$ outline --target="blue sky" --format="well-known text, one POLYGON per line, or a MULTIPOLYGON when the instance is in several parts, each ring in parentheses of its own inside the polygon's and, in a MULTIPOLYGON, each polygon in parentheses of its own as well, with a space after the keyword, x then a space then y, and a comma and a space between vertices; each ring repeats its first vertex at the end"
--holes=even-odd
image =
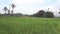
POLYGON ((3 13, 2 8, 5 6, 7 6, 8 8, 9 4, 14 3, 16 6, 14 13, 18 13, 29 14, 33 14, 37 12, 42 9, 44 10, 48 10, 46 9, 50 8, 50 11, 54 12, 56 15, 58 14, 57 11, 60 7, 59 3, 60 5, 60 0, 0 0, 0 9, 1 11, 0 12, 3 13))
POLYGON ((3 13, 4 13, 3 9, 2 11, 3 7, 7 6, 8 7, 11 2, 10 0, 0 0, 0 12, 3 13))
POLYGON ((0 5, 1 9, 2 7, 7 6, 11 3, 10 0, 0 0, 0 5))

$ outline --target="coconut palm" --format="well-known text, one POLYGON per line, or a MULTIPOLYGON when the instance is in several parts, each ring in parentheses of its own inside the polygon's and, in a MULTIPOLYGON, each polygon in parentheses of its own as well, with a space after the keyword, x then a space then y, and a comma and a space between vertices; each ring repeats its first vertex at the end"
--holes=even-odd
POLYGON ((15 7, 15 5, 13 4, 11 4, 11 6, 13 10, 11 11, 12 15, 15 7))
POLYGON ((6 11, 9 9, 6 7, 5 7, 3 9, 5 12, 6 15, 6 11))

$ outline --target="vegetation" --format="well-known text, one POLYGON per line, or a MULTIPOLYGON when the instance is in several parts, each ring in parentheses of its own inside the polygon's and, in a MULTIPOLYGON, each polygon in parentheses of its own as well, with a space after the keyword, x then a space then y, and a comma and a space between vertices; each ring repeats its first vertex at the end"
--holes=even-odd
POLYGON ((3 9, 5 12, 5 16, 6 14, 6 13, 8 9, 9 8, 5 7, 3 9))
POLYGON ((5 12, 5 14, 1 14, 7 16, 23 16, 34 17, 40 17, 49 18, 53 18, 54 17, 54 13, 50 12, 48 7, 48 11, 43 10, 39 10, 36 14, 30 15, 25 14, 27 15, 25 15, 21 13, 17 13, 15 14, 13 13, 15 6, 16 8, 15 4, 11 4, 11 6, 12 10, 11 11, 9 7, 9 9, 6 7, 3 8, 3 9, 5 12), (9 13, 7 15, 6 11, 7 12, 9 13))
POLYGON ((40 11, 33 15, 33 16, 38 17, 44 17, 45 11, 44 10, 40 10, 40 11))
POLYGON ((13 4, 11 4, 11 6, 13 10, 11 11, 11 15, 13 15, 14 8, 17 7, 13 4))
POLYGON ((24 15, 22 13, 18 13, 14 14, 14 12, 13 12, 15 7, 17 7, 13 4, 11 4, 12 10, 11 10, 6 7, 3 8, 3 9, 5 12, 5 14, 0 14, 0 34, 60 34, 60 25, 59 21, 60 23, 60 18, 54 18, 53 19, 54 15, 53 13, 49 11, 49 8, 48 11, 40 10, 35 14, 31 15, 26 15, 28 14, 24 15), (35 18, 37 17, 45 17, 43 18, 35 18), (6 13, 7 12, 9 13, 6 13), (16 18, 16 16, 17 16, 17 17, 16 18), (22 17, 21 18, 21 16, 22 16, 22 17), (48 18, 45 18, 46 17, 48 18))
MULTIPOLYGON (((14 14, 14 9, 16 7, 14 4, 11 4, 11 8, 12 8, 12 10, 10 10, 10 8, 7 8, 6 6, 3 8, 3 11, 5 11, 5 13, 4 14, 0 14, 0 34, 60 34, 60 23, 59 22, 60 22, 60 18, 53 18, 54 17, 54 13, 49 11, 49 8, 48 11, 45 11, 45 10, 40 10, 38 12, 32 15, 27 15, 27 14, 24 15, 24 14, 21 13, 16 13, 16 14, 14 14), (38 18, 38 17, 43 17, 43 18, 38 18), (7 11, 8 13, 6 13, 7 11), (22 16, 22 17, 21 17, 22 16), (37 18, 36 17, 37 17, 37 18)), ((60 12, 59 13, 60 14, 60 12)))
POLYGON ((45 13, 47 18, 53 18, 54 16, 55 15, 51 12, 47 12, 45 13))
POLYGON ((1 17, 0 20, 0 34, 60 34, 60 18, 40 18, 28 17, 17 17, 19 18, 12 16, 8 16, 10 17, 5 16, 7 17, 1 17))
POLYGON ((14 8, 17 7, 13 4, 11 4, 12 9, 11 11, 9 7, 9 10, 6 6, 2 9, 6 12, 5 13, 4 15, 6 16, 6 14, 9 15, 13 15, 14 8), (8 13, 8 14, 6 13, 7 11, 8 13))
POLYGON ((5 14, 1 14, 7 16, 7 15, 10 16, 24 16, 35 17, 42 17, 53 18, 54 16, 54 15, 51 11, 50 13, 48 8, 48 12, 47 12, 43 10, 39 10, 36 14, 30 15, 26 15, 28 14, 24 15, 22 13, 18 13, 14 14, 13 12, 15 7, 17 7, 13 4, 11 4, 11 6, 12 10, 11 11, 9 7, 9 9, 6 7, 3 8, 3 9, 5 12, 5 14), (8 13, 9 14, 6 13, 7 11, 8 13))
POLYGON ((48 11, 49 12, 43 11, 45 10, 41 10, 35 14, 32 15, 35 17, 42 17, 53 18, 54 16, 54 14, 53 13, 48 11))

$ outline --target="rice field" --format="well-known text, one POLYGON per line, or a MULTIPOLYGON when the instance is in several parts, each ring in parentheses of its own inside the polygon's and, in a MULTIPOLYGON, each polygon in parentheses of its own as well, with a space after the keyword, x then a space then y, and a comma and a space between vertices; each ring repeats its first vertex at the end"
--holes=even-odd
POLYGON ((0 17, 0 34, 60 34, 60 18, 41 18, 29 17, 0 17))

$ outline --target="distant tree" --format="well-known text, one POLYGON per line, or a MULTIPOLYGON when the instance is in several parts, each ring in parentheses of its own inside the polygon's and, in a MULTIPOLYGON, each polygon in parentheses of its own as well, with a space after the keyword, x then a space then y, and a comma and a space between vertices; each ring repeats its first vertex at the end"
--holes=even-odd
POLYGON ((33 16, 40 17, 44 17, 45 11, 44 10, 40 10, 40 11, 33 15, 33 16))
POLYGON ((59 13, 60 15, 60 12, 59 13))
POLYGON ((60 8, 58 13, 60 14, 60 8))
POLYGON ((23 16, 23 14, 21 13, 18 13, 14 14, 14 16, 23 16))
POLYGON ((8 15, 10 15, 10 10, 8 10, 8 15))
POLYGON ((0 15, 1 16, 2 16, 1 12, 0 15))
POLYGON ((55 15, 51 12, 46 12, 45 14, 47 18, 53 18, 54 16, 55 15))
POLYGON ((36 17, 37 17, 37 14, 34 14, 31 16, 36 17))
POLYGON ((15 7, 17 7, 13 4, 11 4, 11 6, 13 10, 11 11, 12 15, 15 7))
POLYGON ((6 11, 9 9, 6 7, 4 7, 3 10, 5 11, 5 15, 6 15, 6 11))

